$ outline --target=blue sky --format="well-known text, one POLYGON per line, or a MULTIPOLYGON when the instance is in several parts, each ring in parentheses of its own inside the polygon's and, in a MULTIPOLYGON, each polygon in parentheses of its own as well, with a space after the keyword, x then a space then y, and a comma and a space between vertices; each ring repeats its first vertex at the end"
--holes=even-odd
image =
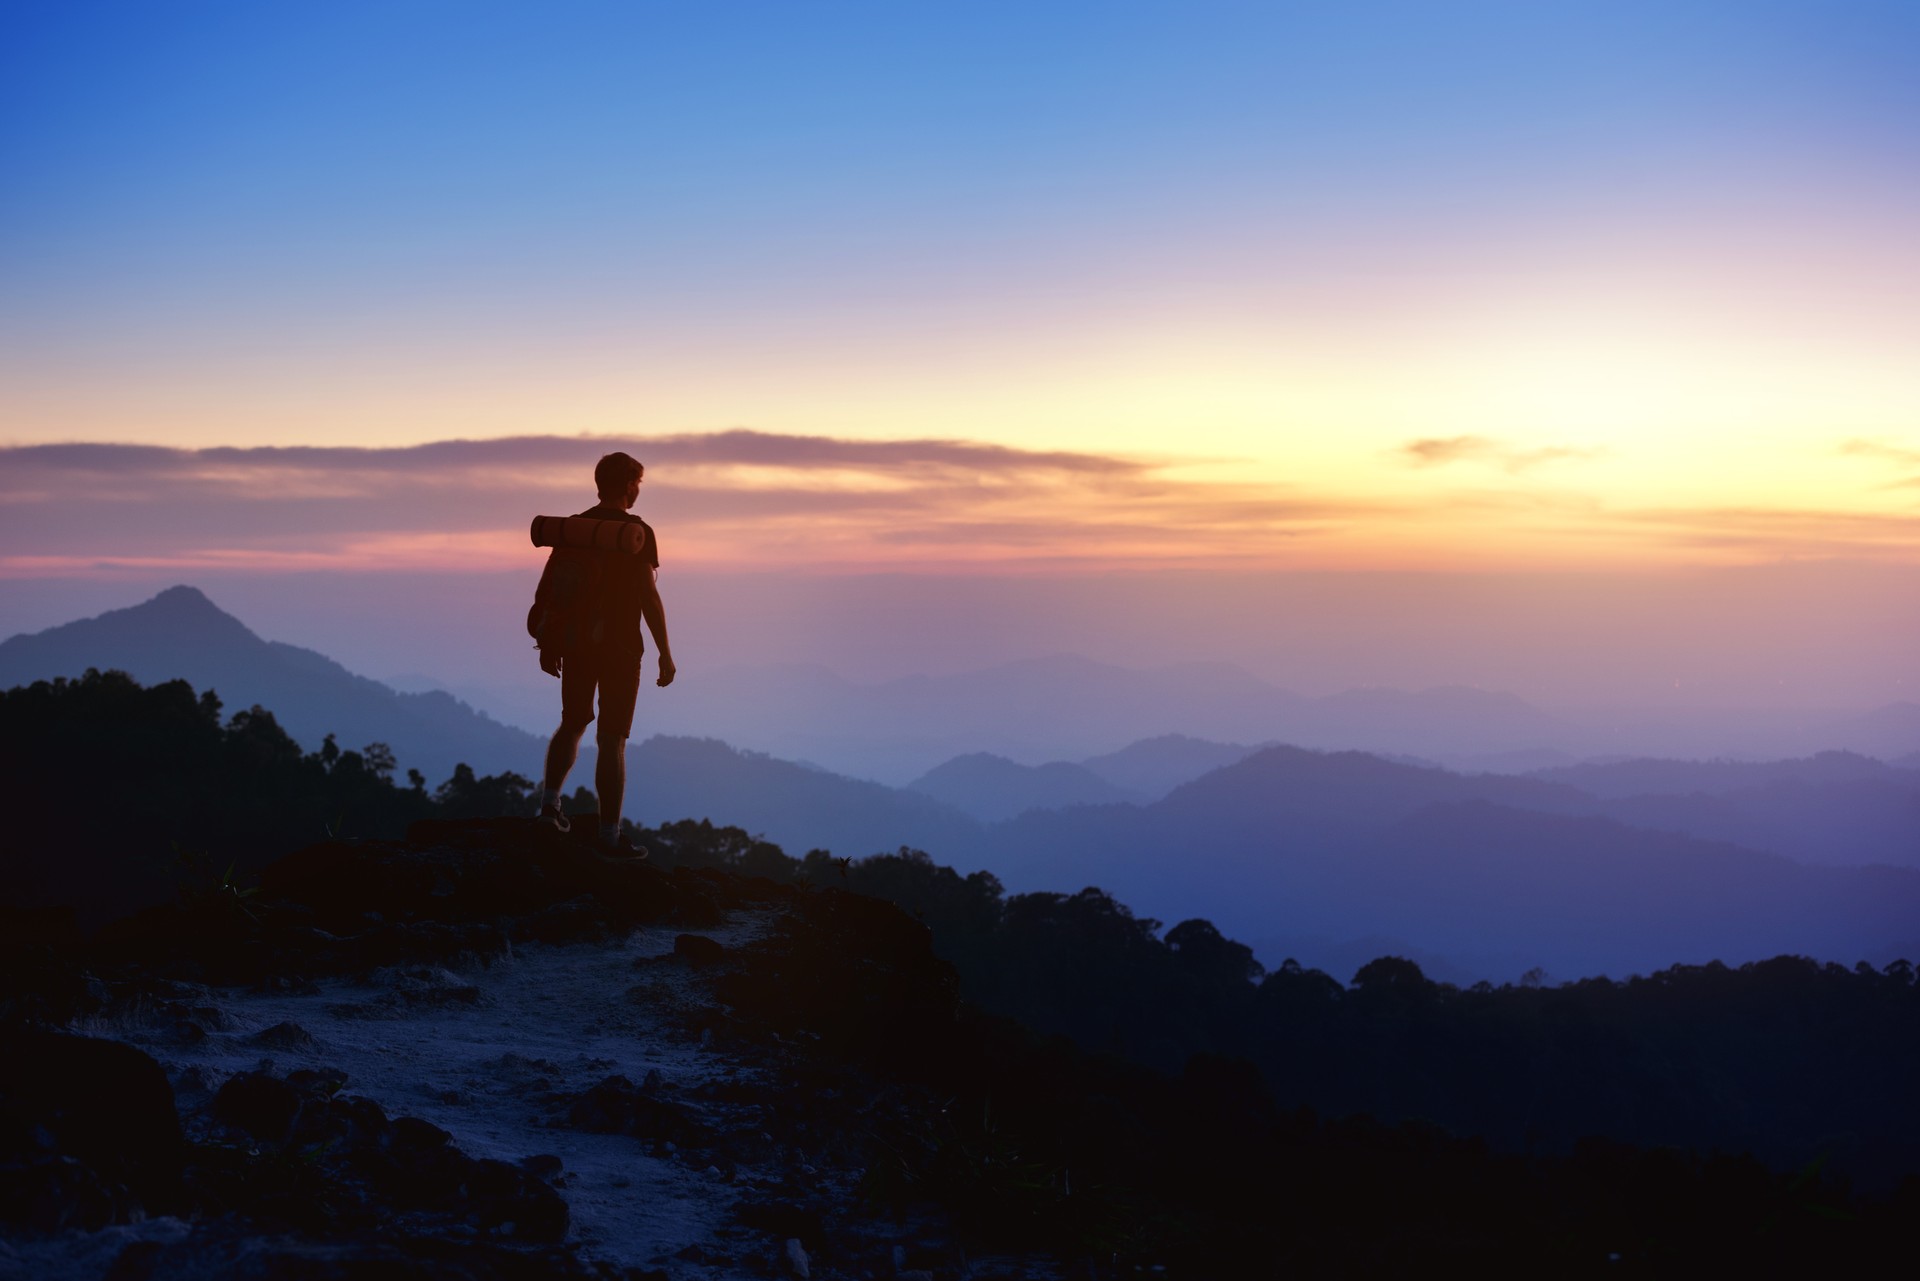
MULTIPOLYGON (((602 289, 658 289, 688 308, 803 308, 829 285, 881 291, 903 275, 930 288, 1123 271, 1128 255, 1167 256, 1166 239, 1249 236, 1278 225, 1306 238, 1368 222, 1399 236, 1441 235, 1456 220, 1516 223, 1667 211, 1693 193, 1734 190, 1765 200, 1780 181, 1842 175, 1863 186, 1909 184, 1920 138, 1920 10, 1913 5, 1741 4, 614 4, 12 4, 0 46, 0 266, 15 298, 107 322, 249 327, 265 294, 326 312, 384 300, 435 315, 492 292, 520 291, 537 306, 605 305, 602 289)), ((7 329, 31 328, 15 301, 7 329)))
MULTIPOLYGON (((1418 568, 1856 553, 1880 557, 1911 543, 1910 459, 1920 456, 1920 249, 1920 5, 1732 3, 1290 4, 10 4, 0 25, 0 447, 77 440, 200 448, 417 446, 454 438, 702 438, 743 428, 783 438, 936 439, 1111 457, 1208 509, 1346 512, 1309 530, 1259 519, 1234 532, 1207 521, 1184 553, 1314 567, 1418 568)), ((1032 517, 1061 529, 1060 547, 999 546, 1010 561, 1112 556, 1121 506, 1064 488, 1032 517)), ((805 472, 779 479, 790 489, 887 487, 890 474, 805 472)), ((757 494, 770 477, 737 469, 660 481, 757 494)), ((954 513, 927 507, 924 528, 880 531, 924 549, 954 513)), ((700 544, 750 553, 760 535, 741 525, 700 544)), ((849 536, 853 566, 898 553, 849 536)))
MULTIPOLYGON (((1782 612, 1833 631, 1732 655, 1776 589, 1704 605, 1678 637, 1656 583, 1576 662, 1534 646, 1538 689, 1619 646, 1654 646, 1630 688, 1669 689, 1668 648, 1771 698, 1782 688, 1865 701, 1908 687, 1912 623, 1827 605, 1791 568, 1802 561, 1912 561, 1920 524, 1920 5, 1909 3, 947 3, 834 4, 12 3, 0 22, 0 633, 134 600, 175 582, 213 582, 260 607, 269 634, 368 636, 355 611, 382 600, 397 638, 433 635, 432 662, 519 663, 497 616, 537 565, 523 531, 534 509, 570 510, 593 458, 613 441, 650 461, 644 509, 661 523, 668 593, 701 574, 708 605, 677 623, 691 661, 725 643, 782 647, 747 574, 837 574, 884 619, 909 575, 930 600, 958 573, 1027 602, 955 629, 1002 658, 1059 648, 1254 661, 1271 650, 1258 627, 1144 630, 1127 571, 1173 574, 1221 620, 1292 570, 1331 575, 1377 605, 1321 629, 1342 680, 1504 680, 1499 635, 1437 658, 1420 575, 1505 575, 1517 618, 1541 582, 1595 570, 1649 576, 1781 567, 1782 612), (1047 616, 1041 581, 1100 589, 1087 627, 1047 616), (1845 658, 1847 637, 1885 646, 1872 664, 1845 658)), ((860 642, 903 671, 930 660, 902 639, 865 628, 860 642)), ((429 660, 383 651, 370 670, 420 668, 429 660)))

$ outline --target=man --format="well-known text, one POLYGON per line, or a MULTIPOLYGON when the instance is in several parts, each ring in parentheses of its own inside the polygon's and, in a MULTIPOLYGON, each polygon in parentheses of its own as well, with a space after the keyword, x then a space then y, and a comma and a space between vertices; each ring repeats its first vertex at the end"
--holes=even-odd
POLYGON ((601 457, 593 473, 600 501, 580 516, 638 523, 644 532, 639 554, 608 554, 600 610, 600 640, 585 651, 563 657, 541 653, 541 669, 562 679, 562 719, 547 751, 538 818, 565 832, 571 826, 560 805, 561 792, 587 725, 595 720, 594 697, 599 696, 595 783, 600 805, 601 843, 609 852, 644 858, 647 853, 619 833, 625 782, 625 746, 631 729, 644 655, 643 620, 659 651, 657 686, 668 687, 676 676, 657 582, 658 554, 653 529, 631 513, 645 472, 641 463, 622 451, 601 457))

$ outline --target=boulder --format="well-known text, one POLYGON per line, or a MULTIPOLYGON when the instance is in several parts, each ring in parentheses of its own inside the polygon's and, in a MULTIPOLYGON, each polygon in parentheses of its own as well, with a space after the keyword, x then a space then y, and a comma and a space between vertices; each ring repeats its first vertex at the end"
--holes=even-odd
POLYGON ((100 1227, 136 1216, 175 1213, 184 1207, 182 1168, 184 1144, 171 1086, 159 1065, 142 1051, 121 1043, 56 1033, 15 1032, 0 1057, 0 1172, 4 1172, 5 1195, 0 1195, 0 1219, 24 1227, 51 1232, 66 1227, 100 1227))

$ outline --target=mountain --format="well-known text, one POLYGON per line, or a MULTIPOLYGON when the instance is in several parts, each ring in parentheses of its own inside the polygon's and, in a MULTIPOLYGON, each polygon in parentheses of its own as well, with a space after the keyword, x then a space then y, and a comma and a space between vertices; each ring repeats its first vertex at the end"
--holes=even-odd
POLYGON ((1147 799, 1139 794, 1119 788, 1084 766, 1061 762, 1029 767, 990 753, 974 753, 952 759, 910 783, 906 790, 929 796, 987 822, 1011 818, 1030 809, 1055 809, 1075 805, 1127 802, 1147 799))
POLYGON ((1816 782, 1784 781, 1724 793, 1656 794, 1608 800, 1596 811, 1636 827, 1677 832, 1779 853, 1806 863, 1853 865, 1880 863, 1920 868, 1920 772, 1888 770, 1888 779, 1862 778, 1816 782))
MULTIPOLYGON (((444 692, 404 693, 352 673, 316 651, 264 640, 192 587, 172 588, 142 604, 0 643, 0 688, 96 668, 124 670, 146 685, 182 678, 200 690, 215 689, 230 713, 255 704, 267 707, 287 732, 310 750, 331 732, 344 749, 385 741, 403 769, 418 768, 435 784, 466 762, 482 775, 509 770, 531 777, 539 772, 546 744, 536 736, 494 721, 444 692)), ((821 846, 846 855, 892 850, 904 844, 945 847, 978 845, 980 826, 967 815, 926 796, 840 776, 705 739, 657 735, 630 745, 626 815, 641 822, 707 818, 744 827, 798 850, 821 846)), ((591 786, 591 738, 569 783, 591 786)))
POLYGON ((1542 771, 1532 777, 1579 786, 1599 798, 1590 811, 1636 827, 1676 832, 1782 854, 1802 862, 1837 865, 1885 864, 1920 867, 1920 770, 1900 768, 1863 755, 1827 751, 1808 758, 1769 762, 1637 760, 1542 771))
MULTIPOLYGON (((1289 940, 1393 938, 1412 950, 1499 975, 1523 961, 1565 976, 1591 966, 1617 973, 1671 963, 1707 944, 1728 961, 1791 949, 1842 961, 1909 945, 1920 933, 1920 874, 1906 868, 1806 867, 1776 855, 1828 862, 1896 861, 1915 830, 1912 773, 1839 753, 1768 766, 1627 762, 1526 776, 1460 774, 1360 753, 1270 746, 1181 783, 1151 804, 1101 801, 1094 765, 1158 783, 1244 748, 1175 737, 1155 739, 1059 772, 977 761, 948 773, 947 782, 999 775, 976 799, 1005 813, 1025 805, 1016 788, 1071 777, 1087 804, 1026 811, 989 825, 933 795, 856 780, 711 740, 658 734, 630 747, 628 816, 651 825, 690 817, 740 825, 798 851, 821 846, 846 857, 912 845, 964 870, 988 869, 1015 889, 1054 890, 1097 884, 1159 918, 1207 917, 1235 934, 1283 949, 1289 940)), ((262 703, 310 747, 330 731, 347 747, 380 740, 433 779, 464 760, 483 772, 534 772, 540 740, 486 719, 445 694, 400 694, 306 649, 264 641, 191 588, 175 588, 142 605, 0 644, 0 680, 10 683, 97 666, 122 668, 152 682, 182 677, 220 692, 230 708, 262 703)), ((1058 682, 1053 713, 1098 688, 1115 697, 1140 674, 1062 659, 965 679, 905 681, 888 696, 927 715, 969 693, 983 704, 1005 684, 1034 699, 1058 682)), ((1375 718, 1449 711, 1519 725, 1535 719, 1523 703, 1473 690, 1291 700, 1295 714, 1323 702, 1375 718)), ((1161 694, 1188 679, 1252 697, 1247 678, 1212 669, 1166 677, 1161 694)))
POLYGON ((1717 760, 1704 761, 1645 758, 1581 764, 1533 771, 1531 776, 1544 781, 1568 784, 1601 798, 1701 794, 1722 795, 1779 783, 1822 784, 1867 780, 1886 781, 1898 778, 1901 771, 1886 762, 1853 752, 1828 751, 1804 758, 1764 762, 1717 760))
POLYGON ((483 773, 513 770, 527 775, 538 772, 545 746, 537 737, 493 720, 444 692, 402 693, 352 672, 322 654, 293 645, 264 640, 193 587, 176 585, 142 604, 0 642, 0 688, 61 676, 78 676, 88 668, 124 670, 145 685, 183 678, 200 690, 215 690, 229 713, 257 704, 271 709, 283 728, 310 750, 331 732, 345 749, 381 741, 392 747, 402 769, 417 768, 436 784, 463 761, 483 773))
MULTIPOLYGON (((860 683, 818 666, 739 667, 710 673, 647 710, 649 730, 674 735, 712 736, 779 756, 823 761, 832 769, 902 786, 954 757, 981 751, 1011 759, 1073 761, 1118 754, 1114 746, 1170 735, 1227 744, 1283 741, 1318 748, 1406 752, 1455 764, 1460 758, 1550 750, 1573 741, 1578 731, 1511 695, 1458 687, 1409 691, 1370 688, 1316 699, 1285 690, 1231 664, 1194 662, 1137 670, 1073 655, 1052 655, 965 672, 860 683)), ((1141 787, 1118 775, 1107 779, 1124 790, 1156 795, 1202 771, 1184 763, 1167 772, 1148 768, 1141 787)), ((1206 761, 1208 768, 1229 762, 1224 755, 1206 761)), ((1533 766, 1558 759, 1535 756, 1533 766)))
POLYGON ((1178 734, 1166 734, 1135 742, 1121 750, 1084 760, 1081 765, 1114 786, 1158 800, 1179 785, 1243 759, 1258 748, 1232 743, 1218 743, 1178 734))
POLYGON ((970 816, 929 796, 845 777, 758 753, 738 750, 718 740, 655 736, 629 748, 626 814, 635 822, 655 825, 693 817, 738 826, 799 853, 819 846, 841 856, 857 857, 907 846, 925 849, 979 848, 984 838, 981 826, 970 816))
MULTIPOLYGON (((1681 833, 1632 827, 1594 811, 1606 803, 1568 784, 1504 776, 1466 776, 1390 762, 1361 753, 1322 753, 1278 746, 1185 784, 1154 804, 1031 812, 994 827, 974 862, 991 867, 1014 891, 1094 883, 1161 920, 1206 917, 1228 933, 1279 950, 1292 940, 1388 937, 1462 965, 1509 957, 1560 975, 1644 972, 1678 958, 1735 962, 1790 951, 1850 962, 1882 949, 1920 942, 1920 870, 1884 867, 1808 867, 1775 854, 1681 833)), ((1481 969, 1484 977, 1514 977, 1513 973, 1481 969)))

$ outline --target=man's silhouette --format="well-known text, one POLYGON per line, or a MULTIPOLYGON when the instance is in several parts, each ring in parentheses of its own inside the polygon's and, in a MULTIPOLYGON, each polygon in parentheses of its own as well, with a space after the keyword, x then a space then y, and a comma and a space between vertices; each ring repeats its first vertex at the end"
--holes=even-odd
POLYGON ((637 502, 644 466, 623 451, 601 457, 593 473, 600 501, 579 516, 639 523, 644 534, 639 554, 608 553, 599 608, 599 641, 581 651, 561 657, 542 652, 541 667, 562 681, 562 719, 547 751, 539 817, 565 832, 570 825, 560 805, 561 792, 587 725, 595 720, 594 698, 598 690, 597 764, 594 778, 600 806, 601 844, 611 851, 645 858, 646 851, 629 843, 619 832, 625 782, 624 753, 633 718, 644 653, 643 620, 659 651, 657 685, 668 686, 676 674, 655 577, 659 562, 654 530, 628 510, 637 502))

